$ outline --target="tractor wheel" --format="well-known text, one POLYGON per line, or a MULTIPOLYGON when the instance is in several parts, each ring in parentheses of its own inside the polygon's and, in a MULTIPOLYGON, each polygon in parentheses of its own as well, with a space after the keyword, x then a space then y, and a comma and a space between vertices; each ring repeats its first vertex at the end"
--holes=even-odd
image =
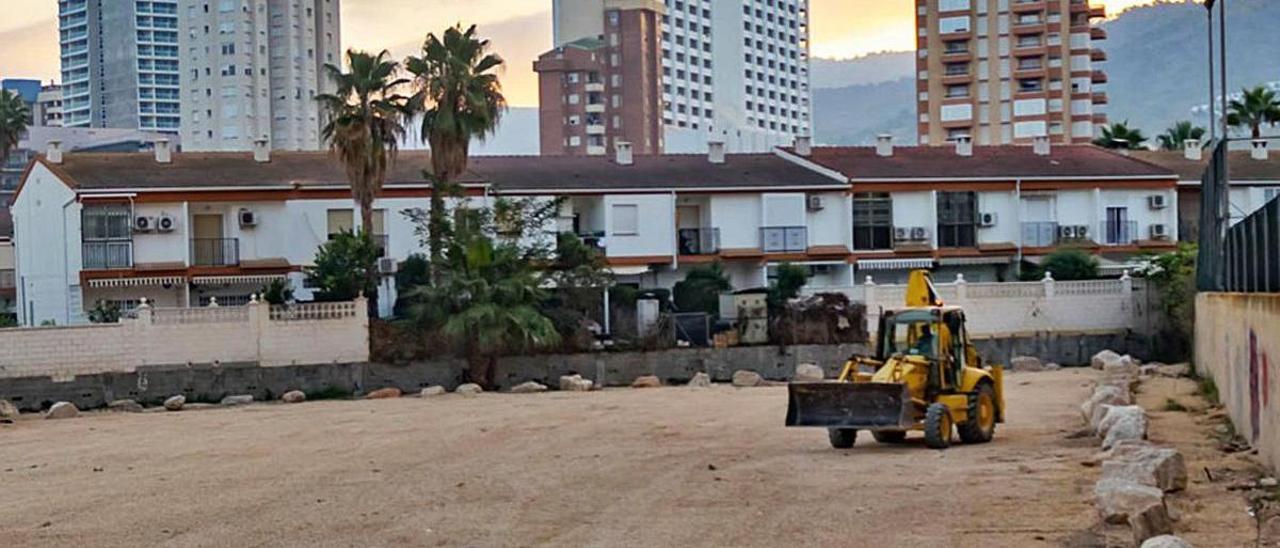
POLYGON ((994 390, 989 383, 982 383, 977 387, 976 396, 969 410, 969 419, 964 423, 958 426, 959 435, 962 441, 967 444, 976 443, 985 443, 992 440, 996 425, 996 416, 997 412, 995 400, 994 390))
POLYGON ((941 403, 933 403, 927 407, 924 425, 924 437, 927 447, 935 449, 945 449, 950 446, 953 427, 953 422, 948 407, 941 403))
POLYGON ((899 444, 904 442, 907 433, 904 431, 874 431, 873 436, 876 441, 883 444, 899 444))
POLYGON ((833 428, 829 430, 829 440, 833 448, 840 449, 848 449, 854 446, 856 439, 857 430, 853 429, 833 428))

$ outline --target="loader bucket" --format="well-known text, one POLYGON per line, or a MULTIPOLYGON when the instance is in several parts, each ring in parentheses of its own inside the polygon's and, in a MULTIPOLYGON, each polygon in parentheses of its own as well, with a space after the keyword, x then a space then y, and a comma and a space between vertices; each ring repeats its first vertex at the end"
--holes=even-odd
POLYGON ((794 426, 859 429, 866 430, 907 430, 912 428, 914 421, 911 402, 906 385, 897 383, 869 383, 827 382, 823 383, 792 383, 788 384, 789 398, 786 426, 794 426))

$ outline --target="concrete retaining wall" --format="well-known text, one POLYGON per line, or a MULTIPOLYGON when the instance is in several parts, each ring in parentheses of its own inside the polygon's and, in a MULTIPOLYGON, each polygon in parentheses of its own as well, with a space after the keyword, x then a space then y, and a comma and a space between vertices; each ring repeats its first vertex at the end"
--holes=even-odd
MULTIPOLYGON (((175 394, 185 394, 189 401, 215 402, 230 394, 252 394, 258 399, 273 399, 287 391, 358 393, 393 385, 410 394, 430 385, 443 385, 451 390, 463 381, 466 363, 456 358, 406 364, 344 363, 263 367, 255 363, 202 364, 140 367, 126 372, 105 372, 58 379, 48 376, 0 379, 0 399, 8 399, 27 412, 45 408, 57 401, 70 401, 83 409, 99 407, 114 399, 127 398, 154 405, 175 394)), ((498 362, 497 383, 504 389, 532 379, 554 386, 561 375, 577 373, 608 386, 626 386, 638 376, 656 375, 669 384, 682 384, 698 372, 707 372, 714 380, 727 382, 736 369, 753 370, 772 380, 790 379, 799 363, 818 363, 833 377, 850 355, 867 352, 867 346, 849 345, 760 346, 723 349, 681 349, 653 352, 577 354, 505 357, 498 362)), ((1091 355, 1104 347, 1143 357, 1135 338, 1122 334, 1046 334, 1014 338, 978 340, 979 348, 987 358, 1007 364, 1009 356, 1026 354, 1067 365, 1085 364, 1091 355)))
POLYGON ((1221 401, 1229 413, 1238 433, 1258 449, 1265 462, 1274 468, 1280 466, 1280 394, 1277 390, 1280 374, 1275 368, 1280 365, 1280 294, 1201 293, 1197 296, 1196 312, 1195 361, 1198 372, 1211 376, 1217 386, 1221 401))

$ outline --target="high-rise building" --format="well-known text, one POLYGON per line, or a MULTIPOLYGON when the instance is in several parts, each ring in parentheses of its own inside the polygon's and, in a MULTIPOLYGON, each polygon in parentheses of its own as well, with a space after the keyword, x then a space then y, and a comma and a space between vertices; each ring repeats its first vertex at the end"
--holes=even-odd
POLYGON ((63 93, 60 85, 51 83, 42 87, 37 96, 33 111, 34 125, 46 127, 63 127, 63 93))
MULTIPOLYGON (((558 0, 553 0, 554 39, 557 49, 547 55, 593 47, 614 47, 608 20, 601 13, 645 9, 662 14, 660 28, 638 27, 633 30, 645 34, 632 40, 643 43, 654 39, 659 45, 661 83, 658 98, 647 98, 647 88, 635 94, 661 111, 661 152, 702 152, 710 141, 723 142, 731 152, 756 152, 791 143, 796 136, 809 136, 812 128, 810 117, 808 0, 558 0)), ((555 102, 566 100, 566 96, 547 95, 548 83, 543 83, 543 125, 564 126, 574 133, 572 118, 557 119, 555 102)), ((582 71, 562 62, 555 78, 584 78, 582 71)), ((605 151, 618 139, 595 128, 605 151)), ((604 82, 606 103, 613 105, 612 82, 604 82)), ((544 130, 542 137, 556 139, 557 132, 544 130)), ((569 52, 570 57, 580 57, 589 62, 591 56, 569 52)), ((645 153, 645 147, 632 143, 637 153, 645 153)), ((622 89, 633 89, 623 75, 622 89)), ((627 44, 625 33, 619 35, 618 44, 627 44)), ((602 146, 592 146, 593 152, 602 153, 602 146)), ((599 62, 610 61, 607 54, 599 62)))
POLYGON ((59 0, 59 16, 64 125, 70 127, 134 128, 149 131, 177 132, 180 124, 178 26, 178 0, 59 0))
POLYGON ((659 154, 663 151, 660 49, 661 15, 665 9, 659 0, 595 0, 593 9, 574 12, 556 31, 583 37, 562 44, 540 56, 533 66, 539 77, 540 110, 539 115, 541 153, 545 155, 602 155, 619 142, 630 143, 635 153, 644 155, 659 154))
POLYGON ((186 150, 251 150, 257 140, 266 140, 272 148, 280 150, 313 150, 321 147, 320 129, 322 121, 315 95, 332 88, 323 66, 342 63, 339 0, 183 0, 178 24, 181 31, 180 47, 185 57, 181 82, 184 115, 183 142, 186 150))
POLYGON ((1097 126, 1106 123, 1105 73, 1096 65, 1107 57, 1097 45, 1107 34, 1091 22, 1106 15, 1104 8, 1090 6, 1088 0, 917 0, 918 133, 920 143, 939 145, 962 135, 981 145, 1031 143, 1035 137, 1048 135, 1055 143, 1083 143, 1092 140, 1097 126))

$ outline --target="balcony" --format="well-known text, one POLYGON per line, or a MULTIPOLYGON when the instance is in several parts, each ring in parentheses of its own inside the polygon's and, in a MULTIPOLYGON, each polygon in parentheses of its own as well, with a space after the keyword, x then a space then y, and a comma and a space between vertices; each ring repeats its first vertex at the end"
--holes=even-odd
POLYGON ((713 255, 719 252, 720 246, 720 233, 718 228, 683 228, 678 230, 679 255, 713 255))
POLYGON ((1032 43, 1025 43, 1019 42, 1014 44, 1012 51, 1013 56, 1018 57, 1037 57, 1044 56, 1047 52, 1047 48, 1042 40, 1032 43))
POLYGON ((1108 98, 1105 92, 1094 92, 1091 96, 1092 103, 1101 105, 1102 104, 1108 104, 1108 98))
POLYGON ((1107 55, 1105 51, 1100 49, 1092 49, 1090 52, 1091 61, 1096 62, 1104 62, 1108 60, 1107 55))
POLYGON ((1136 221, 1105 221, 1102 225, 1102 243, 1109 245, 1131 245, 1137 241, 1138 231, 1136 221))
POLYGON ((1032 22, 1023 22, 1015 23, 1012 27, 1012 33, 1016 35, 1024 35, 1043 34, 1047 29, 1047 24, 1042 20, 1032 22))
POLYGON ((604 103, 588 103, 585 107, 585 112, 590 113, 604 113, 606 108, 604 103))
POLYGON ((1022 245, 1025 247, 1051 247, 1056 245, 1059 241, 1059 224, 1055 222, 1024 222, 1022 225, 1022 245))
POLYGON ((191 240, 191 256, 192 266, 236 266, 240 263, 238 238, 198 238, 191 240))
POLYGON ((117 240, 113 241, 87 241, 82 244, 82 268, 86 270, 128 269, 133 267, 132 257, 132 250, 133 242, 129 240, 117 240))
POLYGON ((1102 40, 1106 40, 1108 36, 1106 30, 1100 27, 1092 27, 1090 30, 1090 36, 1092 40, 1098 41, 1102 40))
POLYGON ((1104 72, 1099 70, 1095 70, 1090 73, 1091 78, 1091 82, 1095 84, 1099 84, 1106 83, 1108 80, 1107 74, 1104 72))
POLYGON ((799 226, 791 226, 789 227, 764 227, 760 228, 761 238, 761 250, 766 253, 803 253, 808 249, 807 234, 807 227, 799 226))
POLYGON ((1088 11, 1090 18, 1106 18, 1106 10, 1105 6, 1091 6, 1088 11))
POLYGON ((1010 10, 1014 13, 1022 13, 1041 12, 1046 9, 1046 0, 1017 0, 1011 3, 1010 10))
POLYGON ((600 82, 590 82, 585 84, 584 88, 586 92, 591 93, 602 93, 605 91, 605 87, 604 83, 600 82))
POLYGON ((606 132, 606 127, 602 124, 589 124, 585 128, 587 135, 604 135, 606 132))
POLYGON ((1013 73, 1013 77, 1016 79, 1037 79, 1047 77, 1046 67, 1042 64, 1037 65, 1022 65, 1016 66, 1013 73))

